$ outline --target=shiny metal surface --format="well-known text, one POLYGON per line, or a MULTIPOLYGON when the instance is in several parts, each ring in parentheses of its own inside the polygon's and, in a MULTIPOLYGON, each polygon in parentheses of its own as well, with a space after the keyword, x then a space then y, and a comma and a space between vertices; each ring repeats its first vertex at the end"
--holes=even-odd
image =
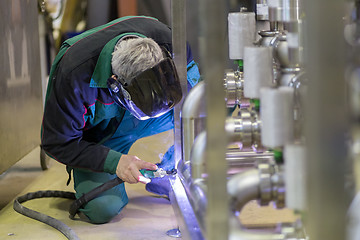
POLYGON ((247 170, 239 173, 231 177, 227 184, 228 192, 231 198, 230 206, 233 211, 241 211, 244 205, 251 200, 257 199, 259 204, 263 206, 267 206, 273 200, 277 208, 283 208, 285 204, 285 189, 284 182, 283 171, 279 171, 277 167, 270 161, 266 162, 256 161, 257 169, 253 168, 247 170))
POLYGON ((261 145, 261 122, 257 112, 252 110, 244 109, 240 109, 239 113, 237 117, 228 117, 226 120, 225 129, 227 137, 227 143, 241 143, 243 148, 251 148, 253 144, 261 145))
POLYGON ((280 65, 280 67, 287 68, 294 67, 290 65, 290 63, 288 53, 288 47, 287 36, 283 33, 281 33, 277 35, 270 41, 270 46, 274 47, 273 48, 273 55, 277 61, 280 65))
POLYGON ((275 173, 271 176, 272 190, 272 198, 274 202, 277 209, 281 209, 285 207, 286 194, 285 187, 285 174, 282 166, 281 165, 277 168, 275 165, 275 173))
POLYGON ((186 194, 185 190, 181 181, 179 177, 176 175, 169 178, 172 189, 169 194, 170 200, 172 204, 182 236, 183 239, 202 240, 204 238, 202 234, 193 209, 186 194))
POLYGON ((224 80, 225 94, 225 98, 226 104, 228 108, 231 108, 237 105, 240 105, 241 101, 243 97, 243 91, 244 87, 243 84, 244 80, 243 77, 243 73, 239 71, 231 71, 233 70, 225 72, 224 80))
POLYGON ((286 23, 287 32, 288 50, 290 66, 295 67, 301 67, 303 59, 302 58, 303 45, 302 26, 302 20, 299 20, 295 22, 290 22, 286 23))
POLYGON ((237 170, 242 170, 250 168, 255 168, 258 162, 259 163, 265 163, 274 162, 274 156, 272 152, 258 152, 260 153, 254 152, 240 151, 239 149, 233 150, 235 149, 229 149, 226 153, 226 159, 228 166, 228 175, 232 175, 238 172, 237 170))
POLYGON ((265 47, 271 46, 271 42, 274 37, 280 33, 276 31, 271 31, 263 30, 258 33, 260 36, 260 38, 258 42, 258 45, 263 46, 267 46, 265 47))
POLYGON ((305 102, 305 131, 307 154, 307 166, 306 170, 308 178, 307 195, 308 210, 305 224, 310 239, 322 239, 333 240, 346 239, 345 229, 348 198, 345 193, 345 177, 347 161, 346 138, 349 124, 347 118, 345 98, 345 87, 344 70, 345 58, 343 20, 343 10, 345 1, 335 0, 308 0, 304 1, 306 16, 304 36, 307 36, 304 48, 305 62, 309 82, 305 102))
POLYGON ((177 228, 175 229, 168 230, 166 233, 168 237, 169 236, 175 238, 181 238, 181 233, 179 229, 177 228))
POLYGON ((198 180, 193 181, 188 188, 189 189, 185 189, 189 197, 189 200, 191 205, 194 210, 195 215, 199 224, 199 226, 202 231, 202 233, 206 233, 206 225, 205 227, 206 221, 207 198, 206 194, 207 194, 206 180, 200 179, 196 179, 198 180))
POLYGON ((265 206, 269 204, 272 199, 272 185, 271 183, 272 169, 270 165, 265 163, 260 163, 262 164, 259 164, 257 168, 258 168, 260 182, 259 184, 260 196, 259 203, 261 206, 265 206))
POLYGON ((299 20, 301 16, 300 17, 301 11, 301 7, 302 0, 283 0, 283 5, 282 20, 285 22, 290 22, 299 20))
POLYGON ((203 132, 199 134, 194 143, 193 146, 191 153, 190 165, 191 173, 191 177, 193 180, 200 179, 204 177, 203 175, 206 173, 205 167, 206 155, 205 157, 206 145, 206 140, 207 136, 205 131, 203 131, 203 132))
POLYGON ((0 47, 1 64, 0 71, 1 76, 0 81, 0 111, 1 115, 0 122, 0 173, 6 170, 24 156, 40 144, 40 130, 42 115, 42 92, 40 68, 40 61, 39 38, 37 1, 4 0, 0 2, 0 32, 1 36, 0 47))
POLYGON ((260 198, 260 177, 258 169, 251 169, 233 176, 229 180, 227 184, 227 190, 230 197, 231 198, 230 207, 233 211, 241 211, 245 204, 252 200, 260 198))
MULTIPOLYGON (((274 158, 273 153, 269 152, 263 152, 257 153, 255 152, 243 151, 239 149, 227 149, 226 154, 227 176, 230 176, 246 170, 250 168, 254 168, 260 163, 274 163, 274 158)), ((204 131, 198 135, 195 141, 191 152, 190 163, 190 173, 185 178, 186 182, 193 181, 206 178, 208 174, 206 168, 206 157, 205 153, 206 149, 206 132, 204 131)))
POLYGON ((187 98, 184 101, 181 114, 182 134, 182 159, 184 163, 190 160, 190 154, 192 146, 197 135, 205 129, 205 119, 206 115, 205 98, 205 83, 206 82, 202 81, 195 86, 189 93, 187 98))
POLYGON ((172 16, 172 33, 173 59, 179 76, 183 97, 181 101, 175 106, 174 111, 174 135, 175 163, 176 167, 181 158, 181 126, 180 115, 182 104, 187 94, 187 76, 186 67, 187 65, 186 56, 186 1, 185 0, 177 0, 172 2, 171 6, 172 16))
POLYGON ((208 202, 206 214, 206 238, 210 240, 228 239, 228 200, 223 197, 227 195, 226 187, 227 167, 225 159, 226 146, 225 125, 226 113, 225 96, 225 92, 223 88, 223 82, 224 66, 226 53, 224 43, 227 21, 225 13, 227 12, 226 7, 228 2, 215 0, 201 0, 199 5, 200 15, 199 13, 201 27, 204 41, 201 50, 201 58, 203 61, 202 72, 204 76, 205 83, 206 107, 207 116, 206 121, 207 136, 206 157, 207 170, 208 174, 207 188, 207 196, 208 202))

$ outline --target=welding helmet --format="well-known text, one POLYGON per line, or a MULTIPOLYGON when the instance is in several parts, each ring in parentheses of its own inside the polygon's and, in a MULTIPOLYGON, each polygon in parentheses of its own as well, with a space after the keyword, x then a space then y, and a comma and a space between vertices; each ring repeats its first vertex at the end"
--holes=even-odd
POLYGON ((113 74, 107 81, 107 85, 112 97, 116 103, 125 108, 138 119, 143 120, 160 116, 172 109, 182 98, 182 93, 178 75, 173 61, 169 53, 163 49, 164 59, 162 60, 155 66, 142 72, 132 79, 127 81, 113 74))

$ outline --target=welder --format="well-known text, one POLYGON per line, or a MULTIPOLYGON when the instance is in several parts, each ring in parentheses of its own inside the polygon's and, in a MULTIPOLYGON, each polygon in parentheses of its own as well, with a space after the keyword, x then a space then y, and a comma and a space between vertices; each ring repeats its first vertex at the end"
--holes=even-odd
MULTIPOLYGON (((76 198, 80 198, 84 194, 104 183, 117 177, 128 183, 137 183, 141 174, 139 170, 144 169, 156 170, 159 166, 127 154, 131 146, 138 139, 173 129, 173 108, 182 98, 180 83, 172 57, 172 41, 170 28, 154 18, 141 16, 119 18, 107 24, 87 31, 65 41, 55 59, 50 72, 42 126, 42 147, 49 156, 66 165, 69 176, 73 175, 76 198)), ((80 211, 93 223, 106 223, 119 213, 129 201, 123 184, 119 184, 87 203, 80 211)), ((187 70, 188 90, 199 81, 200 75, 189 46, 187 46, 187 70)), ((156 192, 156 186, 151 189, 156 192)))

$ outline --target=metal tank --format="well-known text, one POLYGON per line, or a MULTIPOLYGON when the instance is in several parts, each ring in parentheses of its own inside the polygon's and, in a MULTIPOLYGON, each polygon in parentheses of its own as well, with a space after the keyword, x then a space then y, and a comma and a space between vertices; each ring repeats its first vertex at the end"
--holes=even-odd
POLYGON ((0 137, 0 173, 5 171, 24 156, 40 144, 40 130, 42 115, 42 84, 40 68, 40 60, 39 37, 37 1, 4 0, 0 2, 0 32, 1 36, 0 45, 0 54, 1 58, 0 71, 0 137))

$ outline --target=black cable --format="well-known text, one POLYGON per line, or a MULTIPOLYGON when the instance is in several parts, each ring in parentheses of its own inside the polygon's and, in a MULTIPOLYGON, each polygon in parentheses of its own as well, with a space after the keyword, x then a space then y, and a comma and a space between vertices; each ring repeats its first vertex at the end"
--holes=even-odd
POLYGON ((76 234, 72 229, 62 222, 56 219, 44 214, 30 209, 23 206, 21 203, 25 202, 29 200, 40 198, 51 197, 59 197, 63 198, 76 199, 73 192, 58 191, 54 191, 48 190, 50 191, 40 191, 28 193, 15 199, 13 206, 14 210, 21 214, 39 221, 53 227, 58 230, 63 234, 70 240, 80 240, 76 234))
POLYGON ((53 227, 62 233, 70 240, 80 240, 76 234, 72 229, 62 222, 45 214, 29 209, 20 204, 29 200, 40 198, 51 197, 58 197, 71 199, 75 200, 70 207, 70 218, 73 219, 75 215, 82 206, 96 197, 103 192, 112 188, 124 182, 124 181, 119 178, 115 178, 95 188, 89 192, 85 194, 76 200, 75 193, 71 192, 61 191, 39 191, 26 194, 15 199, 13 206, 14 210, 21 214, 39 221, 53 227))
POLYGON ((95 188, 89 192, 83 195, 78 199, 71 204, 69 211, 71 220, 72 218, 73 220, 76 213, 77 213, 80 208, 93 199, 101 193, 114 187, 124 182, 123 180, 117 177, 95 188))

